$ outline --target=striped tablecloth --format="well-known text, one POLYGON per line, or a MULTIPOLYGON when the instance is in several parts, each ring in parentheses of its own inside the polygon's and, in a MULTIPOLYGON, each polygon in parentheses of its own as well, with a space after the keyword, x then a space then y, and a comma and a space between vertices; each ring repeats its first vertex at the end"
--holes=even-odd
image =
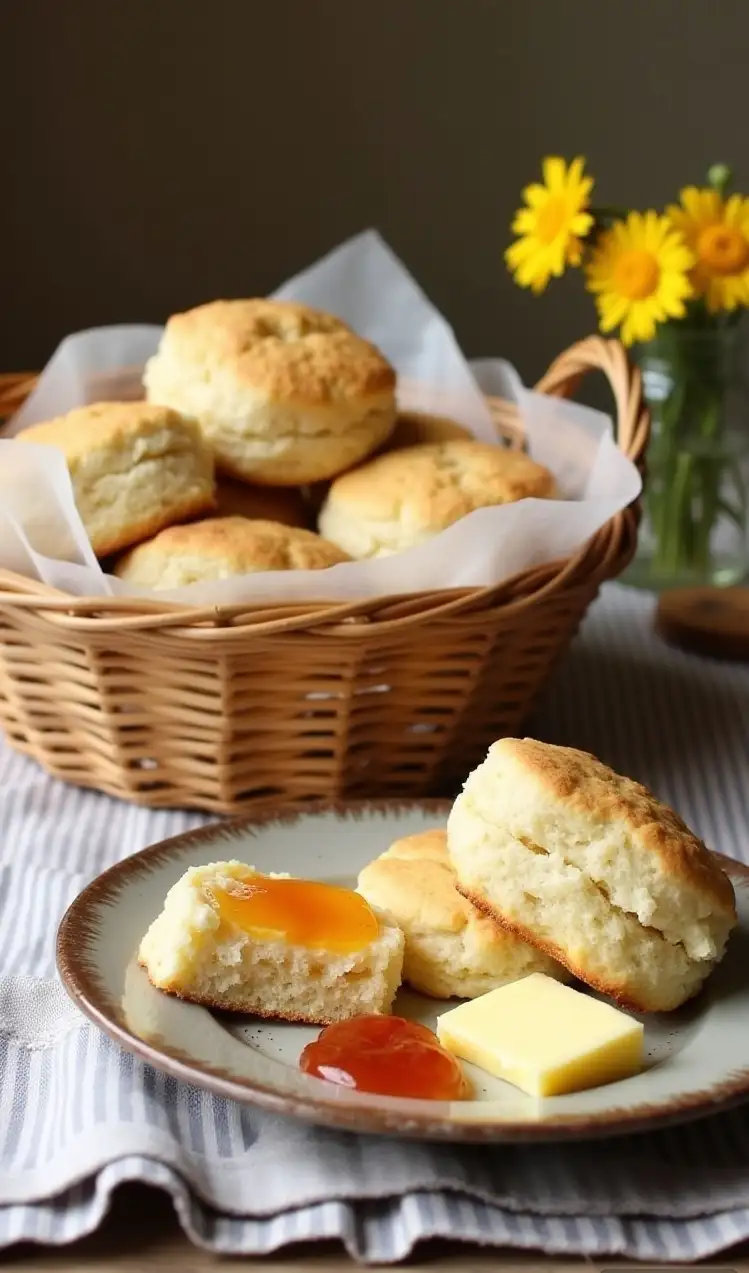
MULTIPOLYGON (((151 812, 64 787, 0 745, 0 1246, 23 1239, 62 1244, 95 1229, 106 1212, 113 1189, 124 1180, 142 1180, 169 1192, 190 1239, 221 1252, 267 1253, 295 1241, 338 1237, 352 1255, 367 1262, 395 1262, 405 1257, 422 1238, 447 1237, 555 1253, 685 1261, 716 1254, 749 1235, 749 1108, 678 1130, 590 1145, 471 1148, 403 1144, 315 1130, 227 1103, 168 1079, 120 1051, 79 1017, 54 978, 54 935, 60 914, 82 886, 104 867, 147 844, 201 823, 200 816, 176 812, 151 812)), ((749 669, 702 660, 668 650, 651 634, 652 602, 640 595, 611 585, 598 603, 528 733, 592 750, 613 766, 642 780, 677 808, 711 845, 749 862, 749 669)))

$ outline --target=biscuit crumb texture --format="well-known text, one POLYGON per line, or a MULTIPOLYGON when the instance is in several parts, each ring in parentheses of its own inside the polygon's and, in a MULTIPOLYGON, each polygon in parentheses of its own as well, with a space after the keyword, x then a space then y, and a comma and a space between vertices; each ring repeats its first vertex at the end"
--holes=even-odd
POLYGON ((234 860, 190 868, 167 893, 163 908, 141 941, 138 957, 152 984, 159 989, 205 1006, 267 1017, 323 1025, 368 1013, 389 1013, 401 979, 404 935, 386 916, 379 915, 380 936, 361 951, 345 955, 291 945, 281 939, 262 940, 223 920, 213 892, 258 876, 253 867, 234 860))
POLYGON ((330 478, 355 464, 380 446, 392 432, 396 421, 395 372, 379 350, 332 315, 290 302, 255 299, 212 302, 169 319, 158 352, 146 365, 144 384, 149 401, 167 404, 195 416, 216 453, 219 470, 258 484, 285 486, 303 485, 330 478))
POLYGON ((570 980, 569 971, 544 953, 511 934, 457 893, 455 873, 448 858, 445 829, 433 829, 399 839, 360 872, 357 889, 371 905, 389 913, 405 934, 403 977, 414 989, 436 998, 474 998, 537 971, 561 980, 570 980))
POLYGON ((55 447, 65 456, 72 483, 76 506, 97 557, 105 557, 128 547, 174 523, 210 510, 214 502, 214 460, 196 422, 168 408, 142 403, 98 403, 71 411, 65 416, 28 428, 19 437, 21 441, 55 447))
POLYGON ((448 819, 448 849, 461 893, 508 929, 564 963, 579 978, 636 1011, 672 1010, 695 994, 721 958, 736 918, 733 885, 703 844, 674 813, 638 783, 618 775, 588 753, 526 739, 503 739, 492 746, 485 761, 471 773, 448 819))

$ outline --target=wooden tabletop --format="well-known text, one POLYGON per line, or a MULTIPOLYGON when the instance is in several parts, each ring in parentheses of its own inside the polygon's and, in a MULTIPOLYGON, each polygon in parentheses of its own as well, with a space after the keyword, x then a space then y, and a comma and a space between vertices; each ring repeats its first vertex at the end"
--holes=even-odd
MULTIPOLYGON (((170 1199, 155 1189, 132 1185, 118 1190, 108 1220, 94 1236, 64 1248, 16 1247, 0 1256, 0 1265, 11 1265, 26 1273, 108 1273, 112 1270, 128 1273, 156 1273, 172 1270, 181 1273, 197 1273, 239 1262, 196 1249, 186 1240, 176 1220, 170 1199)), ((539 1253, 504 1252, 446 1243, 423 1243, 405 1267, 474 1273, 565 1273, 593 1273, 597 1270, 637 1267, 615 1260, 552 1259, 539 1253)), ((336 1244, 322 1243, 284 1250, 280 1255, 240 1260, 255 1273, 352 1273, 357 1267, 336 1244)), ((749 1273, 749 1245, 732 1254, 712 1260, 712 1268, 749 1273)), ((664 1273, 668 1273, 674 1266, 664 1266, 664 1273)))

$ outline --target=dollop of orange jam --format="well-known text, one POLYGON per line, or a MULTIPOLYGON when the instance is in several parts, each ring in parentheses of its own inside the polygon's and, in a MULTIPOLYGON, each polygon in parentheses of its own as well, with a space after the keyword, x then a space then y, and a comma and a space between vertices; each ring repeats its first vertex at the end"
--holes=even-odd
POLYGON ((352 1089, 375 1094, 446 1101, 465 1099, 471 1095, 471 1088, 458 1061, 440 1045, 435 1034, 423 1025, 396 1016, 363 1015, 327 1026, 315 1040, 304 1048, 299 1063, 302 1071, 332 1083, 352 1089))
POLYGON ((277 879, 258 875, 233 882, 224 889, 211 889, 222 919, 263 940, 284 939, 290 944, 342 954, 357 953, 378 938, 379 924, 376 916, 364 898, 352 890, 320 882, 297 879, 277 879))

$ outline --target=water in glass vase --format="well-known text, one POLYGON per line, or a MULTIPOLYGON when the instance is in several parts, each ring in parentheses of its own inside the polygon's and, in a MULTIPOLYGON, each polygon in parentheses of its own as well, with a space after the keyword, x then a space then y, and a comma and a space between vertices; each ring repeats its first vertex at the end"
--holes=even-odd
POLYGON ((652 434, 647 456, 643 515, 636 558, 626 575, 626 582, 655 590, 694 584, 731 585, 742 581, 747 576, 747 480, 749 465, 749 395, 743 373, 741 339, 737 325, 725 326, 712 319, 699 328, 686 328, 683 324, 663 326, 655 340, 634 352, 642 372, 644 393, 652 414, 652 434))

